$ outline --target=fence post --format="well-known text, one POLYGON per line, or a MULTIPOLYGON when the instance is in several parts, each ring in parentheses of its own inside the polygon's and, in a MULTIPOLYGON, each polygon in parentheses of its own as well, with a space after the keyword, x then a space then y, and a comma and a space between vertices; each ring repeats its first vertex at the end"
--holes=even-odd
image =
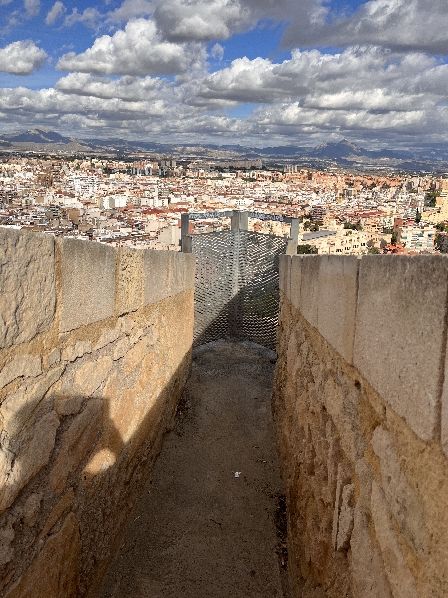
POLYGON ((189 231, 190 219, 188 213, 181 215, 181 251, 185 253, 192 253, 192 240, 189 231))
POLYGON ((242 325, 243 307, 241 294, 244 289, 240 289, 241 259, 240 251, 241 247, 241 232, 248 232, 248 213, 234 210, 231 219, 231 225, 233 248, 232 273, 232 297, 228 312, 230 337, 237 338, 241 337, 242 325))
POLYGON ((298 218, 293 218, 291 222, 290 235, 288 242, 286 253, 288 255, 297 255, 298 238, 299 234, 300 222, 298 218))

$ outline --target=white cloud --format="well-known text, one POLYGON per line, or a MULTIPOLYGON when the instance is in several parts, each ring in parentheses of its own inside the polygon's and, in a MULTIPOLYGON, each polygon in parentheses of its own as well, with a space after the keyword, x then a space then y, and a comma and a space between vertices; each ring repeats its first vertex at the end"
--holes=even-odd
POLYGON ((40 11, 40 0, 24 0, 24 6, 25 12, 27 17, 33 17, 38 15, 40 11))
POLYGON ((218 43, 215 43, 211 49, 210 52, 211 56, 216 60, 221 61, 223 60, 225 51, 222 45, 218 43))
POLYGON ((44 62, 47 56, 46 52, 40 48, 32 40, 23 40, 14 42, 0 49, 0 72, 5 72, 20 75, 28 75, 41 66, 44 62))
POLYGON ((64 4, 59 0, 57 0, 47 14, 45 19, 45 23, 50 26, 54 24, 66 11, 64 4))
POLYGON ((340 17, 337 13, 330 16, 324 12, 306 28, 300 20, 295 21, 286 34, 286 40, 290 45, 333 46, 362 45, 371 44, 388 47, 398 50, 416 50, 439 54, 448 54, 447 4, 445 0, 371 0, 365 2, 349 17, 340 17))
POLYGON ((124 2, 117 8, 108 13, 108 21, 115 22, 124 23, 131 19, 141 17, 147 17, 152 15, 154 10, 154 4, 152 0, 124 0, 124 2))
POLYGON ((58 81, 56 86, 58 90, 65 93, 104 99, 112 99, 117 98, 126 101, 134 101, 160 99, 164 96, 173 96, 174 91, 167 86, 164 82, 157 78, 149 77, 137 77, 127 76, 114 80, 109 79, 105 77, 98 77, 85 73, 71 73, 58 81))
POLYGON ((92 47, 80 54, 70 53, 63 55, 57 65, 59 69, 98 74, 116 74, 135 75, 158 74, 172 74, 184 71, 194 62, 202 58, 202 53, 197 46, 183 47, 177 44, 162 41, 157 32, 155 24, 151 21, 142 19, 137 19, 129 22, 124 30, 120 30, 111 36, 104 35, 96 39, 92 47))
POLYGON ((65 17, 64 24, 65 26, 70 27, 79 23, 84 25, 89 28, 96 29, 98 25, 102 18, 102 16, 97 9, 92 7, 88 7, 81 12, 75 7, 70 14, 65 17))

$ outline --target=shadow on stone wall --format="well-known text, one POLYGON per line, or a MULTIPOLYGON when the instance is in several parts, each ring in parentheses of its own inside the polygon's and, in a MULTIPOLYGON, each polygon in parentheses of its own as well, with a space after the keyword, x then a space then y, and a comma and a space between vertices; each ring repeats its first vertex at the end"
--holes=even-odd
MULTIPOLYGON (((161 447, 164 433, 169 429, 190 368, 190 353, 188 353, 160 392, 154 395, 149 384, 146 393, 149 405, 138 399, 131 406, 125 395, 139 388, 139 375, 130 376, 127 381, 133 387, 118 389, 116 397, 100 391, 88 396, 60 392, 55 385, 41 398, 28 401, 16 412, 11 403, 11 416, 2 422, 2 467, 5 481, 0 492, 1 515, 0 594, 9 597, 57 597, 94 596, 106 568, 117 547, 123 528, 161 447)), ((157 376, 157 364, 153 364, 152 374, 157 376)), ((106 382, 105 389, 111 383, 110 377, 106 382)))

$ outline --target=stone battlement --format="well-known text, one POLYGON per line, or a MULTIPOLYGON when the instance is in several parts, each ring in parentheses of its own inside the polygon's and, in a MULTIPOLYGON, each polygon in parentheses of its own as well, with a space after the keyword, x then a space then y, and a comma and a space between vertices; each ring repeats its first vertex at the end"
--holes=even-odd
POLYGON ((64 596, 95 595, 95 586, 109 560, 126 519, 160 447, 162 436, 169 426, 189 372, 193 329, 194 257, 185 254, 112 248, 94 243, 0 228, 0 415, 1 437, 0 462, 0 594, 7 596, 64 596))
POLYGON ((352 596, 372 598, 448 596, 448 402, 446 369, 448 265, 447 257, 402 257, 394 256, 340 257, 282 256, 281 265, 282 304, 274 401, 288 499, 290 572, 296 595, 352 596))

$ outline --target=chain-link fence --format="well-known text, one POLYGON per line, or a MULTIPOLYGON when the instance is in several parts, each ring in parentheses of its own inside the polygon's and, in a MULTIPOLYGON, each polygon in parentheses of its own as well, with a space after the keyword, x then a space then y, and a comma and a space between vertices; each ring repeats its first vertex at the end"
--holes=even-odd
POLYGON ((232 338, 240 340, 249 340, 271 348, 275 347, 279 305, 278 256, 286 252, 288 239, 271 235, 249 232, 245 230, 233 230, 193 235, 191 239, 191 250, 196 257, 195 320, 195 331, 194 336, 196 345, 224 338, 232 338))

